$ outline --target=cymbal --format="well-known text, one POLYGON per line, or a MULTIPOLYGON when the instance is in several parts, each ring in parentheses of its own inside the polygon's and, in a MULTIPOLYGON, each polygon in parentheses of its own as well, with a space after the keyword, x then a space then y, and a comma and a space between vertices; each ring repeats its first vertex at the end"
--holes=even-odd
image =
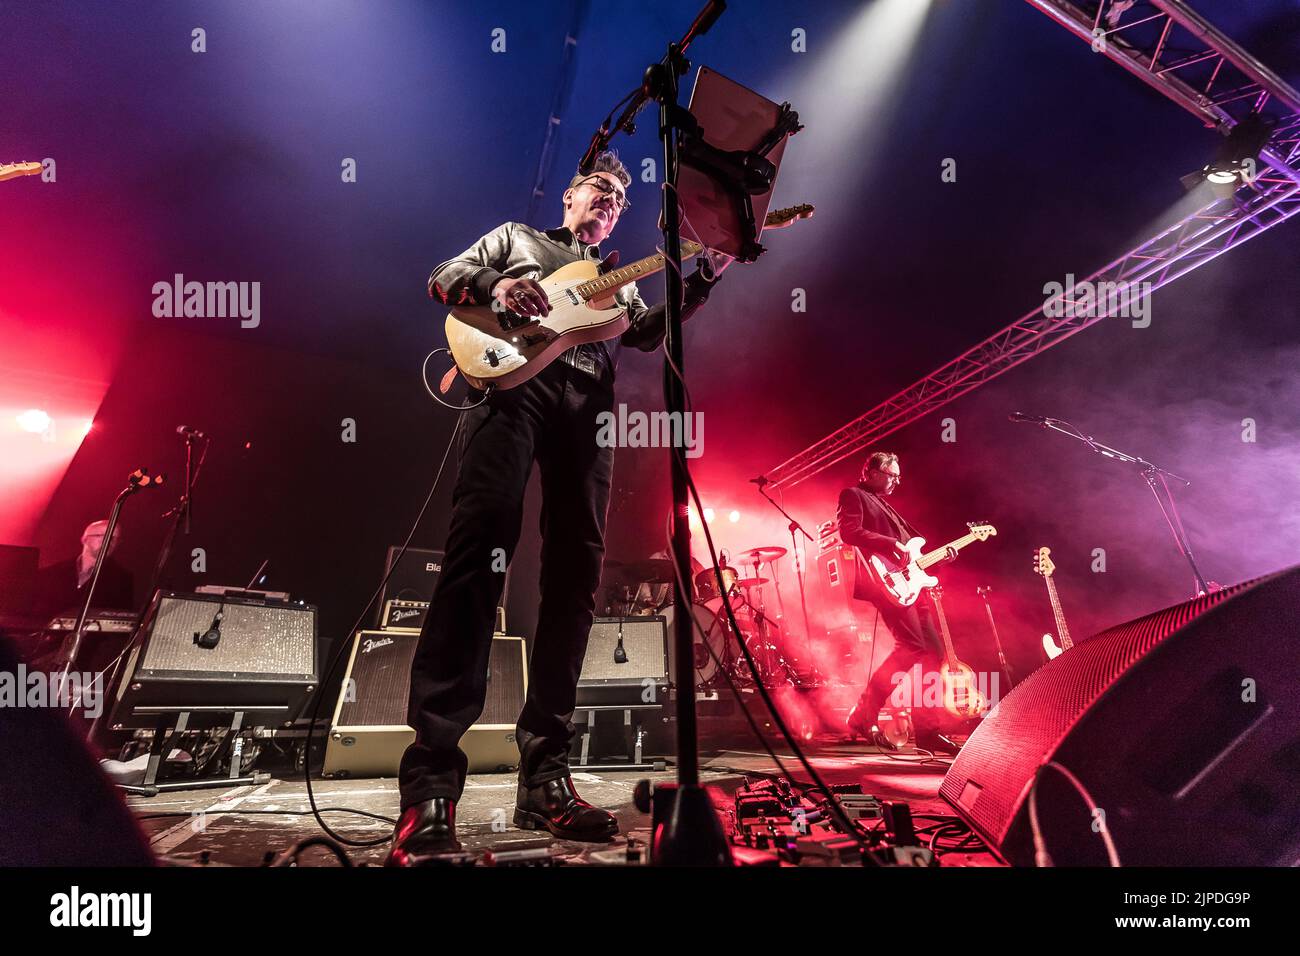
POLYGON ((750 558, 759 561, 772 561, 784 556, 788 553, 788 550, 779 546, 761 546, 742 552, 742 556, 750 558))
POLYGON ((749 578, 742 578, 738 579, 734 582, 733 587, 740 588, 749 588, 758 587, 768 583, 770 579, 763 577, 751 577, 749 578))

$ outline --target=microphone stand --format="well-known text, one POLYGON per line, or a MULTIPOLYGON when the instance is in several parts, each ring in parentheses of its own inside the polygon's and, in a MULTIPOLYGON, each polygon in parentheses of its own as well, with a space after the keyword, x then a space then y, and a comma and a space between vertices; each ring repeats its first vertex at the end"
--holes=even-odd
MULTIPOLYGON (((75 623, 71 643, 62 663, 61 686, 65 686, 80 654, 85 627, 103 565, 111 548, 114 534, 122 508, 127 498, 143 488, 162 483, 162 475, 151 479, 145 468, 139 468, 128 477, 126 486, 115 498, 105 532, 102 545, 99 550, 87 589, 87 594, 75 623)), ((71 704, 72 710, 81 703, 81 699, 71 704)))
POLYGON ((1100 455, 1123 462, 1138 465, 1144 478, 1151 490, 1181 553, 1188 563, 1193 573, 1196 589, 1192 597, 1198 597, 1210 592, 1211 588, 1196 563, 1186 531, 1179 516, 1167 479, 1172 478, 1186 486, 1190 485, 1190 480, 1168 471, 1140 457, 1131 455, 1095 441, 1092 437, 1084 435, 1070 423, 1052 418, 1044 418, 1034 423, 1082 442, 1100 455))
POLYGON ((766 492, 765 486, 770 482, 764 477, 751 480, 758 486, 759 493, 789 521, 788 527, 792 543, 791 554, 795 564, 800 596, 802 613, 805 630, 805 648, 811 637, 811 629, 806 600, 805 573, 804 562, 799 559, 796 532, 802 533, 808 542, 814 542, 813 538, 799 522, 780 504, 766 492))
MULTIPOLYGON (((695 127, 693 117, 678 105, 679 81, 690 66, 684 55, 693 40, 707 31, 726 8, 725 0, 709 0, 680 41, 670 43, 663 60, 646 68, 643 81, 612 131, 606 122, 596 134, 580 167, 606 147, 613 132, 633 130, 632 117, 651 100, 659 103, 659 129, 664 155, 661 223, 665 268, 665 402, 670 418, 685 415, 682 315, 684 284, 681 272, 681 243, 677 187, 681 135, 695 127)), ((654 827, 652 860, 663 865, 725 866, 733 863, 730 848, 711 797, 700 783, 697 721, 694 695, 693 624, 689 593, 681 586, 673 588, 677 735, 677 786, 658 787, 652 795, 654 827)), ((690 580, 690 542, 687 465, 680 449, 670 448, 672 505, 671 518, 671 553, 679 581, 690 580)))

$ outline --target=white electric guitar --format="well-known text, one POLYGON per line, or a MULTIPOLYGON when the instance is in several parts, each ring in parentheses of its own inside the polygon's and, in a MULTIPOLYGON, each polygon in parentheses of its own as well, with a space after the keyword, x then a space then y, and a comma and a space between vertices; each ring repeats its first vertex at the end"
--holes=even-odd
POLYGON ((976 541, 984 541, 996 534, 996 529, 988 523, 968 523, 969 533, 927 553, 923 553, 925 538, 915 537, 904 543, 906 561, 896 561, 879 554, 871 555, 866 562, 866 572, 878 588, 883 591, 892 602, 901 607, 907 607, 914 603, 923 590, 938 585, 938 579, 925 571, 929 567, 952 558, 964 547, 976 541))
POLYGON ((1042 638, 1043 647, 1048 659, 1052 660, 1073 646, 1053 578, 1055 566, 1050 557, 1050 548, 1042 547, 1035 551, 1033 560, 1035 572, 1042 576, 1046 585, 1060 641, 1059 646, 1050 634, 1044 634, 1042 638))
MULTIPOLYGON (((458 306, 447 316, 445 329, 450 351, 462 375, 476 388, 508 389, 529 380, 569 348, 580 344, 617 338, 630 326, 625 310, 615 299, 615 292, 629 283, 657 273, 665 267, 665 256, 656 254, 601 274, 595 261, 581 260, 566 265, 539 281, 552 308, 545 317, 525 316, 501 308, 499 304, 458 306)), ((773 211, 765 217, 764 229, 780 228, 813 215, 814 207, 806 204, 773 211)), ((683 260, 703 251, 697 243, 681 241, 683 260)))

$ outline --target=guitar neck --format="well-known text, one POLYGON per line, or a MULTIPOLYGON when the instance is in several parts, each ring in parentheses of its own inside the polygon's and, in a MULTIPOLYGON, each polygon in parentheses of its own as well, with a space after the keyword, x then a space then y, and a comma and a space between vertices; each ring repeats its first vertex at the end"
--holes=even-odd
POLYGON ((930 595, 936 611, 942 637, 944 642, 946 658, 949 663, 955 661, 956 657, 946 616, 943 608, 941 596, 932 589, 930 595))
POLYGON ((925 554, 918 558, 916 563, 919 568, 924 569, 947 558, 949 550, 959 550, 979 539, 973 532, 968 534, 956 539, 941 547, 925 554))
POLYGON ((1064 650, 1072 647, 1072 642, 1052 576, 1044 576, 1061 645, 1064 650))
MULTIPOLYGON (((576 287, 575 291, 585 300, 601 298, 629 283, 656 274, 664 269, 666 264, 666 257, 660 253, 649 256, 603 274, 576 287)), ((684 239, 681 243, 682 261, 686 260, 702 251, 702 247, 696 243, 684 239)))

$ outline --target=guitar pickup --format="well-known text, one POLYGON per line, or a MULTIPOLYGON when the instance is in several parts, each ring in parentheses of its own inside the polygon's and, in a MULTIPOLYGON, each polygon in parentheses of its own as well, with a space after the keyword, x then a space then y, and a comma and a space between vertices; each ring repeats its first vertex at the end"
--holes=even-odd
POLYGON ((500 366, 500 359, 496 350, 489 348, 484 353, 485 358, 491 367, 495 369, 500 366))
POLYGON ((523 316, 508 310, 498 312, 498 321, 503 331, 511 331, 527 324, 531 321, 529 317, 523 316))

